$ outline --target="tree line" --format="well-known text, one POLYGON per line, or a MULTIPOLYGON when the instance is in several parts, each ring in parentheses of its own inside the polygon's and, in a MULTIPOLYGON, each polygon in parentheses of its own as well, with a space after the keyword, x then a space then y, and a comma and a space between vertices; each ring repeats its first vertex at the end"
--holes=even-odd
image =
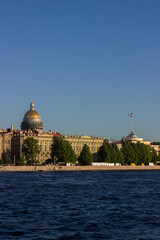
POLYGON ((80 165, 88 165, 92 163, 93 161, 93 157, 88 146, 86 144, 84 145, 79 157, 77 158, 77 157, 69 142, 60 137, 54 136, 53 138, 53 142, 51 146, 51 162, 55 162, 54 163, 56 162, 52 159, 56 160, 57 162, 74 163, 74 164, 78 161, 80 165))
POLYGON ((157 153, 155 149, 150 147, 150 146, 139 142, 135 143, 130 143, 125 141, 122 143, 122 147, 120 150, 115 143, 111 144, 106 140, 105 140, 103 144, 99 149, 98 154, 98 162, 118 163, 131 165, 129 164, 133 163, 136 165, 141 165, 143 162, 146 166, 149 162, 153 162, 154 163, 160 159, 160 157, 157 153))
MULTIPOLYGON (((152 148, 148 145, 139 142, 135 143, 130 143, 125 141, 122 143, 122 147, 120 150, 115 143, 111 143, 110 144, 108 140, 104 140, 103 145, 99 148, 96 161, 100 162, 115 163, 126 164, 130 165, 132 162, 136 165, 141 165, 143 162, 146 166, 150 162, 156 163, 156 161, 160 161, 160 155, 158 155, 154 148, 152 148)), ((70 163, 74 163, 74 164, 78 162, 79 165, 90 165, 94 160, 89 148, 88 145, 85 144, 78 158, 77 157, 72 147, 68 141, 58 136, 54 136, 53 141, 51 147, 51 157, 44 164, 49 164, 53 163, 54 164, 58 162, 70 163)), ((39 164, 39 163, 36 157, 41 151, 42 147, 39 143, 38 140, 33 138, 34 137, 30 137, 25 139, 22 146, 22 150, 24 157, 16 161, 16 165, 25 165, 23 164, 32 165, 39 164)), ((11 163, 9 156, 4 156, 4 159, 0 160, 0 164, 7 163, 11 163)))

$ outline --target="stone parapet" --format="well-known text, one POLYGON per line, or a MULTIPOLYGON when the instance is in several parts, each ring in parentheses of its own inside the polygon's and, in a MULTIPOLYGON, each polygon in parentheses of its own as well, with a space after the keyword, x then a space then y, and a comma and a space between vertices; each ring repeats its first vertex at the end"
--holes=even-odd
POLYGON ((126 170, 160 170, 160 165, 156 165, 154 166, 0 166, 0 173, 1 171, 4 172, 27 172, 32 171, 32 172, 51 171, 103 171, 126 170))

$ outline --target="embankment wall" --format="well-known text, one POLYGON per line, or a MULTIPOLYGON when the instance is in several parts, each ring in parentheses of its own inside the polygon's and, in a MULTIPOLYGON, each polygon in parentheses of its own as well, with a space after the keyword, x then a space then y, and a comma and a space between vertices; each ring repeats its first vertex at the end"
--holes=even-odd
POLYGON ((156 165, 158 166, 36 166, 0 166, 0 171, 10 171, 14 172, 19 171, 23 172, 32 171, 97 171, 102 170, 100 171, 115 170, 160 170, 160 165, 156 165))

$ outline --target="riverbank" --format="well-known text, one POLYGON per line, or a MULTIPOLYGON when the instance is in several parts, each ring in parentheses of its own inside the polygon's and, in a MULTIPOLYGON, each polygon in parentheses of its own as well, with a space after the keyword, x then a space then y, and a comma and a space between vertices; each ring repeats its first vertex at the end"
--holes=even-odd
POLYGON ((155 165, 157 166, 0 166, 0 171, 3 172, 20 172, 39 171, 100 171, 107 171, 112 170, 110 171, 117 170, 117 171, 124 170, 160 170, 160 165, 155 165))

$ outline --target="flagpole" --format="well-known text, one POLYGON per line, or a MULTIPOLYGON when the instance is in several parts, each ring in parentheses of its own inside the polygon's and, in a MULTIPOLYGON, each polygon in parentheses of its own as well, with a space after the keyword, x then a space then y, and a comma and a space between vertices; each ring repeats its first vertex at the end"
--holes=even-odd
POLYGON ((133 115, 131 118, 131 132, 133 132, 133 115))
POLYGON ((131 133, 133 133, 133 114, 131 113, 127 115, 131 118, 131 133))

